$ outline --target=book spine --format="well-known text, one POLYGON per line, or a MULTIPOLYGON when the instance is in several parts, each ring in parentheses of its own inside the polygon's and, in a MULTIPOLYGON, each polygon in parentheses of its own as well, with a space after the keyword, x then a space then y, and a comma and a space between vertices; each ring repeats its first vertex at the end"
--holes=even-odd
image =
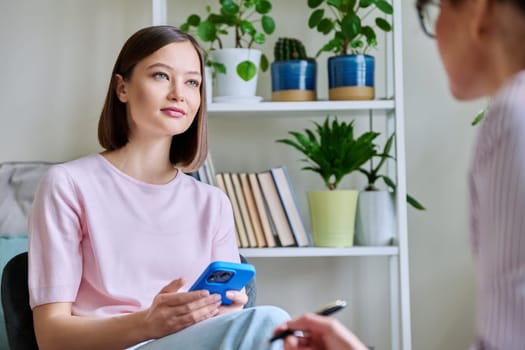
POLYGON ((256 247, 257 243, 252 223, 250 219, 248 211, 243 192, 240 181, 239 174, 235 173, 231 173, 231 176, 236 198, 239 204, 240 214, 245 228, 246 234, 248 239, 249 247, 256 247))
POLYGON ((189 175, 195 179, 199 181, 200 181, 200 177, 199 176, 198 171, 194 171, 194 172, 187 173, 187 175, 189 175))
POLYGON ((201 182, 208 184, 209 184, 209 180, 208 180, 204 167, 204 163, 198 170, 198 174, 201 182))
POLYGON ((215 180, 215 171, 211 155, 208 151, 207 157, 204 163, 204 169, 210 185, 216 185, 215 180))
MULTIPOLYGON (((215 174, 215 181, 217 185, 228 197, 229 200, 229 197, 226 188, 223 176, 220 173, 216 173, 218 174, 215 174)), ((235 220, 235 213, 234 215, 234 221, 237 244, 238 248, 242 248, 242 244, 237 226, 237 224, 235 220)), ((232 207, 232 212, 234 212, 233 207, 233 206, 230 199, 230 204, 232 207)))
POLYGON ((298 246, 306 246, 310 245, 310 236, 304 222, 298 206, 295 194, 285 166, 281 166, 270 169, 273 178, 283 207, 294 237, 298 244, 298 246))
POLYGON ((252 190, 246 173, 240 173, 239 177, 246 205, 250 221, 251 221, 257 245, 257 247, 262 248, 267 246, 266 240, 262 231, 262 227, 256 206, 252 190))
POLYGON ((274 180, 270 171, 267 171, 257 174, 263 195, 268 205, 269 211, 273 220, 280 242, 282 246, 297 246, 297 242, 295 240, 279 196, 274 180))
POLYGON ((231 201, 234 214, 235 222, 241 243, 241 248, 246 248, 250 247, 247 235, 242 218, 240 211, 239 204, 236 198, 235 192, 232 181, 231 174, 229 173, 222 173, 227 193, 231 201))
POLYGON ((276 234, 272 228, 272 224, 270 221, 268 210, 265 203, 264 199, 262 195, 259 182, 255 173, 249 173, 248 177, 254 198, 257 209, 257 211, 261 224, 263 233, 268 247, 276 247, 277 245, 274 235, 276 234))

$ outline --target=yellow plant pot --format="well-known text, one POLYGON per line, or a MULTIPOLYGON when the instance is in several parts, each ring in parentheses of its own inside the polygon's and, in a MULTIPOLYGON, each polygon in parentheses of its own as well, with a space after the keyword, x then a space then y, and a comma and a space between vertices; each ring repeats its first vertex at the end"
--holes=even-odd
POLYGON ((348 247, 353 246, 356 210, 359 191, 351 190, 337 190, 333 191, 313 191, 307 193, 310 212, 311 224, 314 246, 323 247, 348 247))

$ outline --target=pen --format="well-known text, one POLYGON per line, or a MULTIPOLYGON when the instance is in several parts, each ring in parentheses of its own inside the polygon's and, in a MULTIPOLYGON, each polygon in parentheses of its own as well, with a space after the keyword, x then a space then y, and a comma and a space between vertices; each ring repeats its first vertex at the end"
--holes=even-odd
MULTIPOLYGON (((346 306, 346 301, 342 300, 337 300, 333 302, 329 304, 328 304, 320 310, 316 312, 317 315, 326 316, 328 316, 340 310, 346 306)), ((279 339, 283 339, 288 336, 294 334, 295 330, 288 329, 280 332, 268 340, 268 343, 271 343, 279 339)))

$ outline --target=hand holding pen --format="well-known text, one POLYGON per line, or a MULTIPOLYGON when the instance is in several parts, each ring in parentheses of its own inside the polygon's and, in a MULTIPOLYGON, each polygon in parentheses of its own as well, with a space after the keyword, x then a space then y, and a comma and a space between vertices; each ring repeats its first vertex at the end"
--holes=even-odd
POLYGON ((271 342, 282 338, 285 350, 294 350, 306 348, 314 350, 365 350, 368 348, 361 343, 357 337, 346 328, 337 320, 327 316, 342 309, 346 304, 346 302, 338 300, 319 311, 315 314, 305 314, 286 323, 280 326, 275 330, 274 335, 269 341, 271 342))

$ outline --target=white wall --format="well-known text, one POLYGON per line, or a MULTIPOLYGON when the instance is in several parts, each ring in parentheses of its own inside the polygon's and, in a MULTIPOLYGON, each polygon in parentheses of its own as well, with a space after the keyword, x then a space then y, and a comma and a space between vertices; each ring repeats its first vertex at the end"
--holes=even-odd
MULTIPOLYGON (((81 1, 51 0, 2 1, 0 8, 0 161, 23 160, 65 161, 99 150, 96 135, 97 123, 112 66, 123 41, 134 31, 151 23, 150 0, 81 1)), ((403 53, 405 74, 407 170, 408 191, 428 206, 426 213, 409 209, 409 228, 413 348, 429 350, 446 349, 466 349, 473 332, 474 298, 474 279, 468 242, 466 174, 475 130, 469 123, 483 102, 459 104, 450 97, 444 72, 440 64, 434 42, 422 35, 411 1, 404 1, 403 53)), ((278 259, 253 259, 258 269, 258 302, 277 304, 294 314, 314 309, 332 299, 341 297, 349 300, 351 308, 337 316, 377 349, 389 349, 387 258, 282 258, 278 259)), ((259 171, 278 164, 286 164, 292 176, 303 212, 307 217, 305 191, 323 186, 317 175, 301 172, 298 153, 274 142, 288 131, 310 126, 310 120, 283 116, 282 118, 210 119, 210 144, 217 171, 259 171)), ((312 56, 324 39, 306 27, 307 7, 302 0, 275 1, 273 14, 277 22, 279 34, 272 37, 264 50, 270 55, 277 36, 293 36, 303 39, 312 56)), ((202 12, 204 1, 178 1, 170 2, 169 21, 177 26, 189 13, 202 12)), ((319 97, 326 97, 325 55, 319 59, 319 97)), ((269 73, 260 78, 259 94, 269 98, 269 73)), ((348 179, 346 186, 360 182, 355 179, 348 179)))

